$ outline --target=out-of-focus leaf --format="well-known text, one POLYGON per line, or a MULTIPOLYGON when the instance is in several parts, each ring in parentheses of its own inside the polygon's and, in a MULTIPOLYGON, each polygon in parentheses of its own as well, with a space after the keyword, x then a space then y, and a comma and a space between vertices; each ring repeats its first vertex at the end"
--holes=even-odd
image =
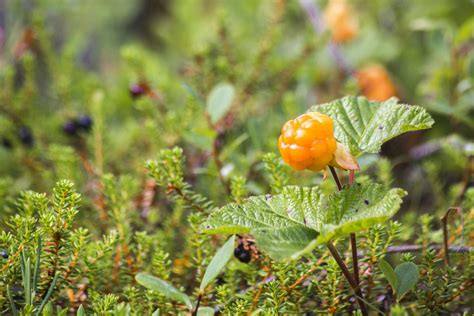
POLYGON ((234 98, 235 91, 234 87, 230 84, 226 83, 220 83, 213 88, 208 97, 206 102, 207 106, 207 111, 210 115, 211 121, 213 124, 219 121, 227 113, 231 106, 234 98))
POLYGON ((213 308, 209 307, 199 307, 197 314, 199 316, 211 316, 215 314, 215 312, 213 308))

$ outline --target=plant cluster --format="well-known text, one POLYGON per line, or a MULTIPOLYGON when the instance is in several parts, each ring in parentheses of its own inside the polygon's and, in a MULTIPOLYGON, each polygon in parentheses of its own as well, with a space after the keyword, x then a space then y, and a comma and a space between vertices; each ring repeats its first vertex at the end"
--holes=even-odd
POLYGON ((166 16, 152 17, 132 1, 118 0, 113 9, 103 1, 69 7, 54 0, 12 1, 0 6, 0 16, 6 8, 10 14, 0 21, 0 145, 0 313, 8 315, 158 315, 393 314, 471 314, 474 310, 474 144, 472 140, 473 49, 472 20, 466 14, 469 3, 444 1, 442 7, 425 0, 405 6, 394 0, 362 1, 211 1, 199 5, 186 0, 164 1, 166 16), (125 39, 109 30, 122 28, 115 21, 131 17, 133 11, 137 14, 125 28, 146 38, 125 39), (91 19, 90 10, 110 13, 91 19))

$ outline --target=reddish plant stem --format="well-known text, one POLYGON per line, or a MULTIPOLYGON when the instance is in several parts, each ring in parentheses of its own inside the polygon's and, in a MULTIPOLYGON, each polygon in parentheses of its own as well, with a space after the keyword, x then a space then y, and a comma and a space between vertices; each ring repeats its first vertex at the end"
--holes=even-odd
POLYGON ((331 242, 328 242, 327 245, 328 249, 342 271, 345 277, 349 283, 354 292, 361 311, 363 316, 368 316, 368 311, 365 304, 363 300, 363 296, 362 292, 353 276, 350 272, 337 250, 331 242))
MULTIPOLYGON (((351 244, 352 256, 354 275, 354 277, 358 287, 360 283, 359 272, 358 258, 357 251, 357 244, 356 237, 355 233, 351 233, 350 236, 351 244)), ((349 185, 352 186, 355 180, 355 172, 354 170, 350 170, 349 177, 349 185)))
POLYGON ((461 211, 462 212, 460 207, 450 207, 442 218, 441 217, 443 236, 443 253, 444 261, 446 265, 449 265, 449 250, 448 231, 448 218, 450 214, 454 211, 457 212, 462 215, 461 211))
MULTIPOLYGON (((354 281, 357 289, 359 289, 360 283, 359 272, 358 259, 357 244, 355 232, 350 234, 351 249, 352 255, 353 271, 354 281)), ((330 166, 330 170, 333 177, 339 190, 340 192, 343 188, 342 184, 334 167, 330 166)), ((350 169, 349 180, 349 185, 353 185, 355 178, 355 171, 350 169)), ((361 291, 359 296, 363 299, 362 293, 361 291)))

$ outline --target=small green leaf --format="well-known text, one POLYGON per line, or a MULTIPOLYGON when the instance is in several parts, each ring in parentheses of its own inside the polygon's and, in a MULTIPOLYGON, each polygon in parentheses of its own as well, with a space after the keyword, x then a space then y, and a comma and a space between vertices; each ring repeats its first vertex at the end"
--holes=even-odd
POLYGON ((231 106, 234 98, 235 91, 234 87, 230 84, 226 83, 220 83, 215 86, 210 93, 207 99, 207 111, 210 115, 211 121, 214 125, 217 122, 227 113, 231 106))
POLYGON ((85 311, 83 305, 81 304, 78 309, 76 313, 77 316, 85 316, 85 311))
POLYGON ((232 256, 234 251, 235 237, 233 234, 224 245, 220 248, 212 259, 208 267, 205 272, 205 273, 201 282, 200 289, 202 290, 206 288, 209 284, 211 282, 216 278, 232 256))
POLYGON ((325 104, 313 106, 310 110, 324 113, 330 116, 334 121, 334 128, 335 138, 340 142, 348 147, 354 156, 358 156, 364 153, 378 153, 383 143, 401 134, 411 131, 421 130, 430 128, 434 123, 434 121, 424 108, 417 106, 412 106, 404 104, 397 104, 398 99, 394 98, 382 102, 374 101, 369 101, 364 97, 359 97, 349 96, 325 104))
POLYGON ((160 316, 160 310, 158 307, 152 314, 152 316, 160 316))
POLYGON ((158 278, 148 274, 144 273, 138 273, 135 278, 137 282, 148 289, 156 291, 169 298, 173 300, 179 301, 187 305, 191 310, 192 306, 192 303, 190 299, 186 294, 179 291, 172 285, 158 278))
POLYGON ((199 307, 197 314, 199 316, 213 316, 215 313, 214 309, 210 307, 199 307))
POLYGON ((294 186, 284 187, 282 194, 250 197, 241 204, 233 203, 225 206, 210 215, 203 227, 205 232, 211 234, 220 233, 225 234, 248 233, 253 234, 259 247, 275 259, 295 258, 311 250, 318 245, 347 234, 366 229, 371 226, 386 221, 398 211, 402 202, 402 197, 407 193, 400 189, 386 190, 382 185, 371 183, 362 185, 355 185, 327 196, 317 187, 307 188, 294 186))
POLYGON ((398 301, 409 291, 414 288, 417 283, 419 279, 419 269, 417 265, 411 262, 406 262, 399 265, 395 268, 395 272, 397 276, 397 280, 398 285, 396 290, 398 301))
POLYGON ((397 276, 394 270, 390 264, 386 261, 382 259, 381 259, 378 264, 380 269, 383 273, 386 279, 387 279, 391 286, 394 292, 395 292, 398 286, 398 281, 397 276))

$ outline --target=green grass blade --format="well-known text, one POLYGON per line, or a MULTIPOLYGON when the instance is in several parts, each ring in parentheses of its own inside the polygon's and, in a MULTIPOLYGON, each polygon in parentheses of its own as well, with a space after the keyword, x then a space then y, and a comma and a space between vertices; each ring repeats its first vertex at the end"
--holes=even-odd
POLYGON ((36 252, 35 268, 34 272, 33 281, 33 291, 35 291, 36 293, 38 279, 40 268, 40 258, 42 247, 42 240, 40 235, 38 238, 38 244, 36 252))
POLYGON ((52 282, 48 290, 46 295, 43 300, 36 314, 36 316, 40 316, 48 301, 53 292, 57 282, 59 276, 59 272, 56 272, 56 273, 52 282))

